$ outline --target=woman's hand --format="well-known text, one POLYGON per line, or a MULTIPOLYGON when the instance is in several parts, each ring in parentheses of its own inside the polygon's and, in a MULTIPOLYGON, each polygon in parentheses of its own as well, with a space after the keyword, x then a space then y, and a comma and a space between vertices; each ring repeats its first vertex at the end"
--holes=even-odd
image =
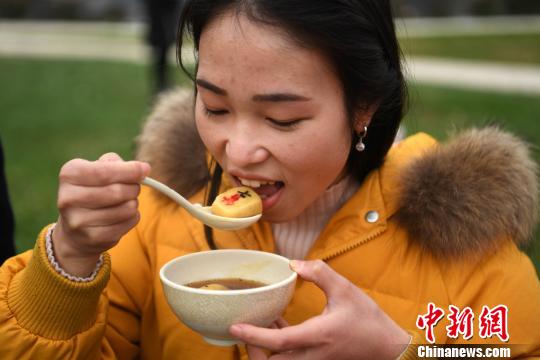
POLYGON ((97 161, 92 162, 80 159, 75 159, 68 162, 62 167, 59 176, 59 188, 57 204, 60 214, 52 237, 55 256, 61 267, 70 274, 77 276, 88 276, 94 269, 101 253, 113 247, 121 237, 138 223, 139 217, 137 197, 140 191, 140 182, 149 172, 151 168, 148 164, 136 161, 123 161, 117 154, 109 153, 104 155, 97 161))
POLYGON ((409 335, 394 322, 389 316, 385 314, 371 298, 349 281, 334 271, 322 261, 291 261, 291 268, 305 280, 313 282, 325 292, 327 299, 327 305, 322 314, 312 318, 296 326, 287 326, 281 321, 277 323, 279 329, 260 328, 246 324, 233 325, 229 331, 248 345, 248 352, 252 360, 268 359, 264 349, 277 353, 269 359, 307 359, 311 360, 324 359, 396 359, 405 349, 410 340, 409 335))

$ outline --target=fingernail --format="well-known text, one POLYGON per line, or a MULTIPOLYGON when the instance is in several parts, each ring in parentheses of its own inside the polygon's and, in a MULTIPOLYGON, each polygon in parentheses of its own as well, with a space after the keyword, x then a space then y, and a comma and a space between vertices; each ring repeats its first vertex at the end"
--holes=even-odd
POLYGON ((290 260, 289 265, 292 270, 296 272, 297 272, 301 269, 303 262, 298 260, 290 260))
POLYGON ((237 336, 241 336, 243 331, 242 326, 237 324, 230 326, 230 331, 233 335, 237 336))

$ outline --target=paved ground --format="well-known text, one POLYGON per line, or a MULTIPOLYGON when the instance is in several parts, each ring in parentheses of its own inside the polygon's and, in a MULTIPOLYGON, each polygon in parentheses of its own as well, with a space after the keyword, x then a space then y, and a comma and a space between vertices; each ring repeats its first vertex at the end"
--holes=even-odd
POLYGON ((536 95, 540 95, 540 66, 525 66, 481 62, 446 60, 442 59, 414 57, 408 60, 407 65, 409 77, 412 81, 429 84, 485 90, 500 92, 509 92, 536 95))
MULTIPOLYGON (((144 27, 140 24, 84 23, 67 23, 11 22, 3 21, 0 25, 0 56, 19 56, 69 58, 103 59, 141 63, 146 63, 148 50, 142 41, 144 37, 144 27)), ((457 61, 433 58, 414 57, 407 60, 408 75, 414 81, 425 83, 503 92, 513 92, 540 95, 540 66, 524 66, 468 61, 457 61)), ((524 17, 520 18, 495 18, 490 21, 473 22, 469 17, 449 20, 433 19, 410 20, 405 23, 408 36, 440 36, 446 34, 484 34, 516 32, 540 32, 540 17, 524 17)), ((189 49, 184 56, 192 59, 189 49)), ((398 21, 399 26, 403 27, 403 21, 398 21)), ((171 60, 174 61, 174 55, 171 51, 171 60)))
POLYGON ((398 34, 402 36, 419 37, 437 37, 465 35, 493 35, 510 34, 533 33, 540 33, 540 16, 501 16, 479 17, 465 17, 435 18, 419 18, 397 19, 396 24, 398 34))

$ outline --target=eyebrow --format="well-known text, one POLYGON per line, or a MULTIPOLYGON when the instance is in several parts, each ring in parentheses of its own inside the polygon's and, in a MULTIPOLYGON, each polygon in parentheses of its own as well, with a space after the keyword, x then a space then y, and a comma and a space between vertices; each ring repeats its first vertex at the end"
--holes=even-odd
POLYGON ((262 102, 266 101, 271 102, 297 101, 310 101, 311 99, 300 95, 288 93, 274 93, 272 94, 264 94, 254 95, 252 98, 253 101, 262 102))
MULTIPOLYGON (((258 102, 275 102, 298 101, 310 101, 311 99, 300 95, 289 93, 272 93, 270 94, 258 94, 253 96, 251 100, 258 102)), ((226 96, 228 94, 226 90, 219 87, 203 79, 199 78, 195 80, 197 85, 213 92, 218 95, 226 96)))
POLYGON ((196 84, 217 94, 220 95, 226 96, 227 95, 227 91, 203 79, 198 78, 197 80, 196 78, 196 84))

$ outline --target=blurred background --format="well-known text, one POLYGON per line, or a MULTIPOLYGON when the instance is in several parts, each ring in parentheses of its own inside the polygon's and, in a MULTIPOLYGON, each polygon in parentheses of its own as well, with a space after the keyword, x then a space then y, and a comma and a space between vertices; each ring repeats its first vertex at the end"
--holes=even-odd
MULTIPOLYGON (((56 201, 58 171, 63 163, 75 157, 95 159, 105 152, 113 151, 128 159, 133 158, 134 140, 157 94, 171 86, 190 83, 175 64, 174 37, 181 0, 0 0, 0 138, 4 153, 4 166, 11 203, 16 223, 14 237, 18 253, 31 248, 40 229, 57 218, 56 201)), ((538 116, 540 112, 540 0, 464 0, 442 1, 420 0, 394 0, 399 37, 405 54, 407 71, 410 82, 411 105, 404 123, 406 133, 425 131, 444 141, 452 131, 476 125, 497 124, 517 134, 530 143, 536 160, 540 162, 540 128, 538 116)), ((533 243, 527 250, 540 273, 540 232, 536 231, 533 243)), ((1 247, 9 241, 9 216, 2 213, 1 247)))

